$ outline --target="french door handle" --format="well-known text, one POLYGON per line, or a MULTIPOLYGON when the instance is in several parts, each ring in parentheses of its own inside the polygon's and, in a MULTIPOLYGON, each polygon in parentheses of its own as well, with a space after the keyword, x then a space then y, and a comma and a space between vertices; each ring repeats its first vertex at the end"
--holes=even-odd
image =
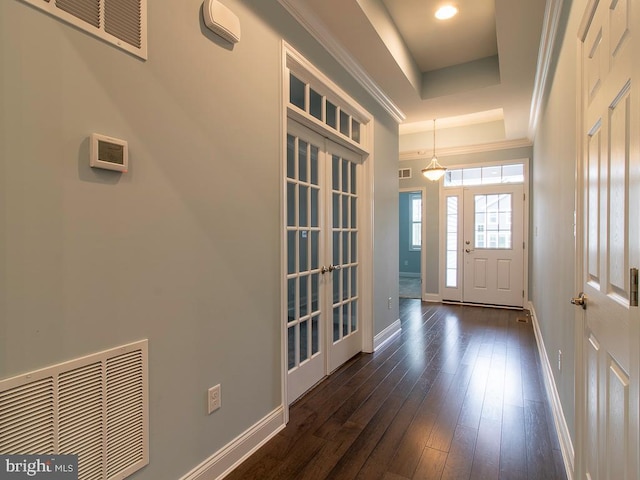
POLYGON ((324 274, 328 272, 331 272, 335 270, 341 270, 341 265, 331 265, 328 267, 326 267, 323 265, 320 270, 322 274, 324 274))
POLYGON ((466 248, 465 251, 466 253, 470 253, 474 251, 474 249, 472 249, 466 248))

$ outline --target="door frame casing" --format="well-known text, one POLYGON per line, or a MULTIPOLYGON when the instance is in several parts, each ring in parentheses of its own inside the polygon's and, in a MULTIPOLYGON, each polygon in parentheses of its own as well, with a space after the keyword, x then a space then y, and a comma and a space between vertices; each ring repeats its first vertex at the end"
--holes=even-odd
MULTIPOLYGON (((462 211, 463 205, 463 186, 444 188, 443 183, 445 182, 440 182, 439 189, 439 206, 438 210, 439 214, 439 270, 438 274, 439 294, 439 300, 443 301, 445 291, 451 287, 446 287, 446 260, 447 252, 446 248, 447 224, 447 208, 446 204, 447 196, 458 196, 458 212, 462 211)), ((458 218, 457 231, 458 235, 457 242, 458 259, 456 277, 457 275, 457 298, 451 300, 462 302, 463 296, 463 287, 462 283, 463 279, 463 267, 462 269, 463 260, 461 255, 463 243, 462 232, 463 234, 463 217, 458 213, 458 218)))
MULTIPOLYGON (((576 105, 576 156, 575 179, 574 218, 574 248, 575 252, 574 267, 574 292, 579 292, 582 288, 582 283, 584 276, 584 241, 582 232, 586 223, 583 217, 585 214, 583 192, 585 184, 584 179, 585 167, 584 156, 586 148, 583 136, 584 111, 582 103, 582 94, 584 86, 583 75, 583 57, 581 52, 584 47, 583 41, 586 34, 587 25, 583 23, 579 29, 576 39, 577 64, 575 85, 576 105)), ((578 479, 584 478, 586 467, 583 453, 585 441, 585 390, 586 386, 584 378, 585 374, 584 363, 585 357, 583 345, 586 320, 584 310, 580 308, 574 308, 574 379, 575 403, 574 408, 575 442, 573 446, 573 458, 565 459, 565 464, 571 463, 573 470, 573 478, 578 479)))
POLYGON ((426 200, 427 191, 426 187, 405 187, 399 189, 399 194, 404 193, 420 192, 422 200, 422 205, 421 212, 422 210, 421 234, 421 246, 420 251, 421 255, 420 264, 421 294, 421 301, 428 301, 426 292, 425 294, 426 276, 426 200))
MULTIPOLYGON (((523 189, 525 196, 523 210, 523 239, 524 243, 523 256, 523 288, 524 292, 523 303, 523 309, 529 304, 529 249, 531 240, 529 224, 530 220, 530 158, 516 158, 514 159, 491 162, 448 165, 448 169, 476 168, 520 163, 524 164, 524 176, 523 189)), ((447 192, 456 192, 459 196, 459 211, 462 211, 464 196, 464 186, 444 187, 444 181, 440 181, 439 186, 439 255, 439 294, 441 301, 445 290, 446 260, 446 207, 445 203, 447 192)), ((464 261, 462 254, 463 241, 462 236, 464 227, 462 215, 458 215, 458 283, 460 291, 460 303, 462 303, 463 295, 462 288, 464 261)))
MULTIPOLYGON (((287 330, 284 320, 287 312, 286 291, 287 268, 286 263, 287 254, 286 235, 286 186, 287 122, 291 119, 332 141, 352 150, 362 157, 361 172, 362 197, 359 206, 359 240, 358 245, 360 264, 358 278, 360 297, 360 327, 362 331, 362 343, 361 352, 372 353, 374 349, 373 298, 373 172, 374 117, 283 39, 281 46, 281 59, 280 98, 281 108, 280 131, 280 259, 280 310, 279 321, 281 332, 281 407, 284 413, 285 425, 289 420, 289 404, 287 400, 288 385, 287 330), (288 83, 290 68, 289 64, 295 66, 296 73, 302 72, 304 77, 316 81, 318 85, 330 91, 333 99, 337 99, 349 107, 361 124, 361 144, 349 141, 314 118, 307 116, 289 105, 288 83)), ((329 364, 328 357, 325 364, 329 364)))

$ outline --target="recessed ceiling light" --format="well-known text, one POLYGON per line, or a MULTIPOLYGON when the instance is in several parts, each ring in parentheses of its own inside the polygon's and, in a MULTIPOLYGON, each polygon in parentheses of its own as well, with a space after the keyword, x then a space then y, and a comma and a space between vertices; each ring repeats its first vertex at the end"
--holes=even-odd
POLYGON ((449 19, 456 15, 458 13, 458 9, 452 5, 445 5, 436 10, 435 17, 440 20, 444 20, 449 19))

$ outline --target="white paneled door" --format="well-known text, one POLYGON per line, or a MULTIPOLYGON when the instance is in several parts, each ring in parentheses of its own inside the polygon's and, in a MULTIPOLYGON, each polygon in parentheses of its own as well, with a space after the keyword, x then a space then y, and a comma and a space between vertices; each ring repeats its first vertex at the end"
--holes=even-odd
POLYGON ((634 282, 633 268, 640 265, 640 235, 638 213, 640 209, 640 162, 639 158, 640 126, 638 95, 640 91, 634 83, 640 80, 637 70, 638 56, 637 14, 631 10, 640 7, 637 1, 615 0, 604 2, 589 2, 580 33, 581 47, 581 67, 580 82, 582 122, 581 131, 583 153, 580 204, 583 212, 581 224, 580 292, 571 301, 576 304, 582 341, 578 362, 581 388, 577 393, 579 418, 579 427, 584 433, 577 452, 578 478, 593 480, 605 479, 634 480, 640 479, 638 430, 639 400, 638 389, 640 364, 640 315, 636 306, 632 286, 634 282))
POLYGON ((360 182, 360 158, 351 151, 332 142, 289 119, 287 140, 285 205, 286 209, 286 319, 287 397, 290 404, 328 374, 362 349, 362 340, 359 301, 359 280, 358 221, 360 182))
POLYGON ((492 185, 464 188, 462 251, 463 269, 463 302, 514 307, 522 307, 524 298, 524 254, 523 231, 524 200, 522 184, 508 184, 506 185, 492 185))

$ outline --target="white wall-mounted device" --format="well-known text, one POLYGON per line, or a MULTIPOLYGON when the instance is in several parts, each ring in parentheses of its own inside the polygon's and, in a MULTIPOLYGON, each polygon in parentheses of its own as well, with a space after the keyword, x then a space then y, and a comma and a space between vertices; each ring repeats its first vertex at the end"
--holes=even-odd
POLYGON ((124 172, 128 172, 128 145, 127 141, 118 139, 95 133, 92 133, 90 137, 90 167, 99 168, 124 172))
POLYGON ((217 0, 205 0, 202 7, 204 21, 206 26, 215 33, 231 43, 235 43, 239 42, 241 33, 239 19, 229 8, 223 5, 217 0))

